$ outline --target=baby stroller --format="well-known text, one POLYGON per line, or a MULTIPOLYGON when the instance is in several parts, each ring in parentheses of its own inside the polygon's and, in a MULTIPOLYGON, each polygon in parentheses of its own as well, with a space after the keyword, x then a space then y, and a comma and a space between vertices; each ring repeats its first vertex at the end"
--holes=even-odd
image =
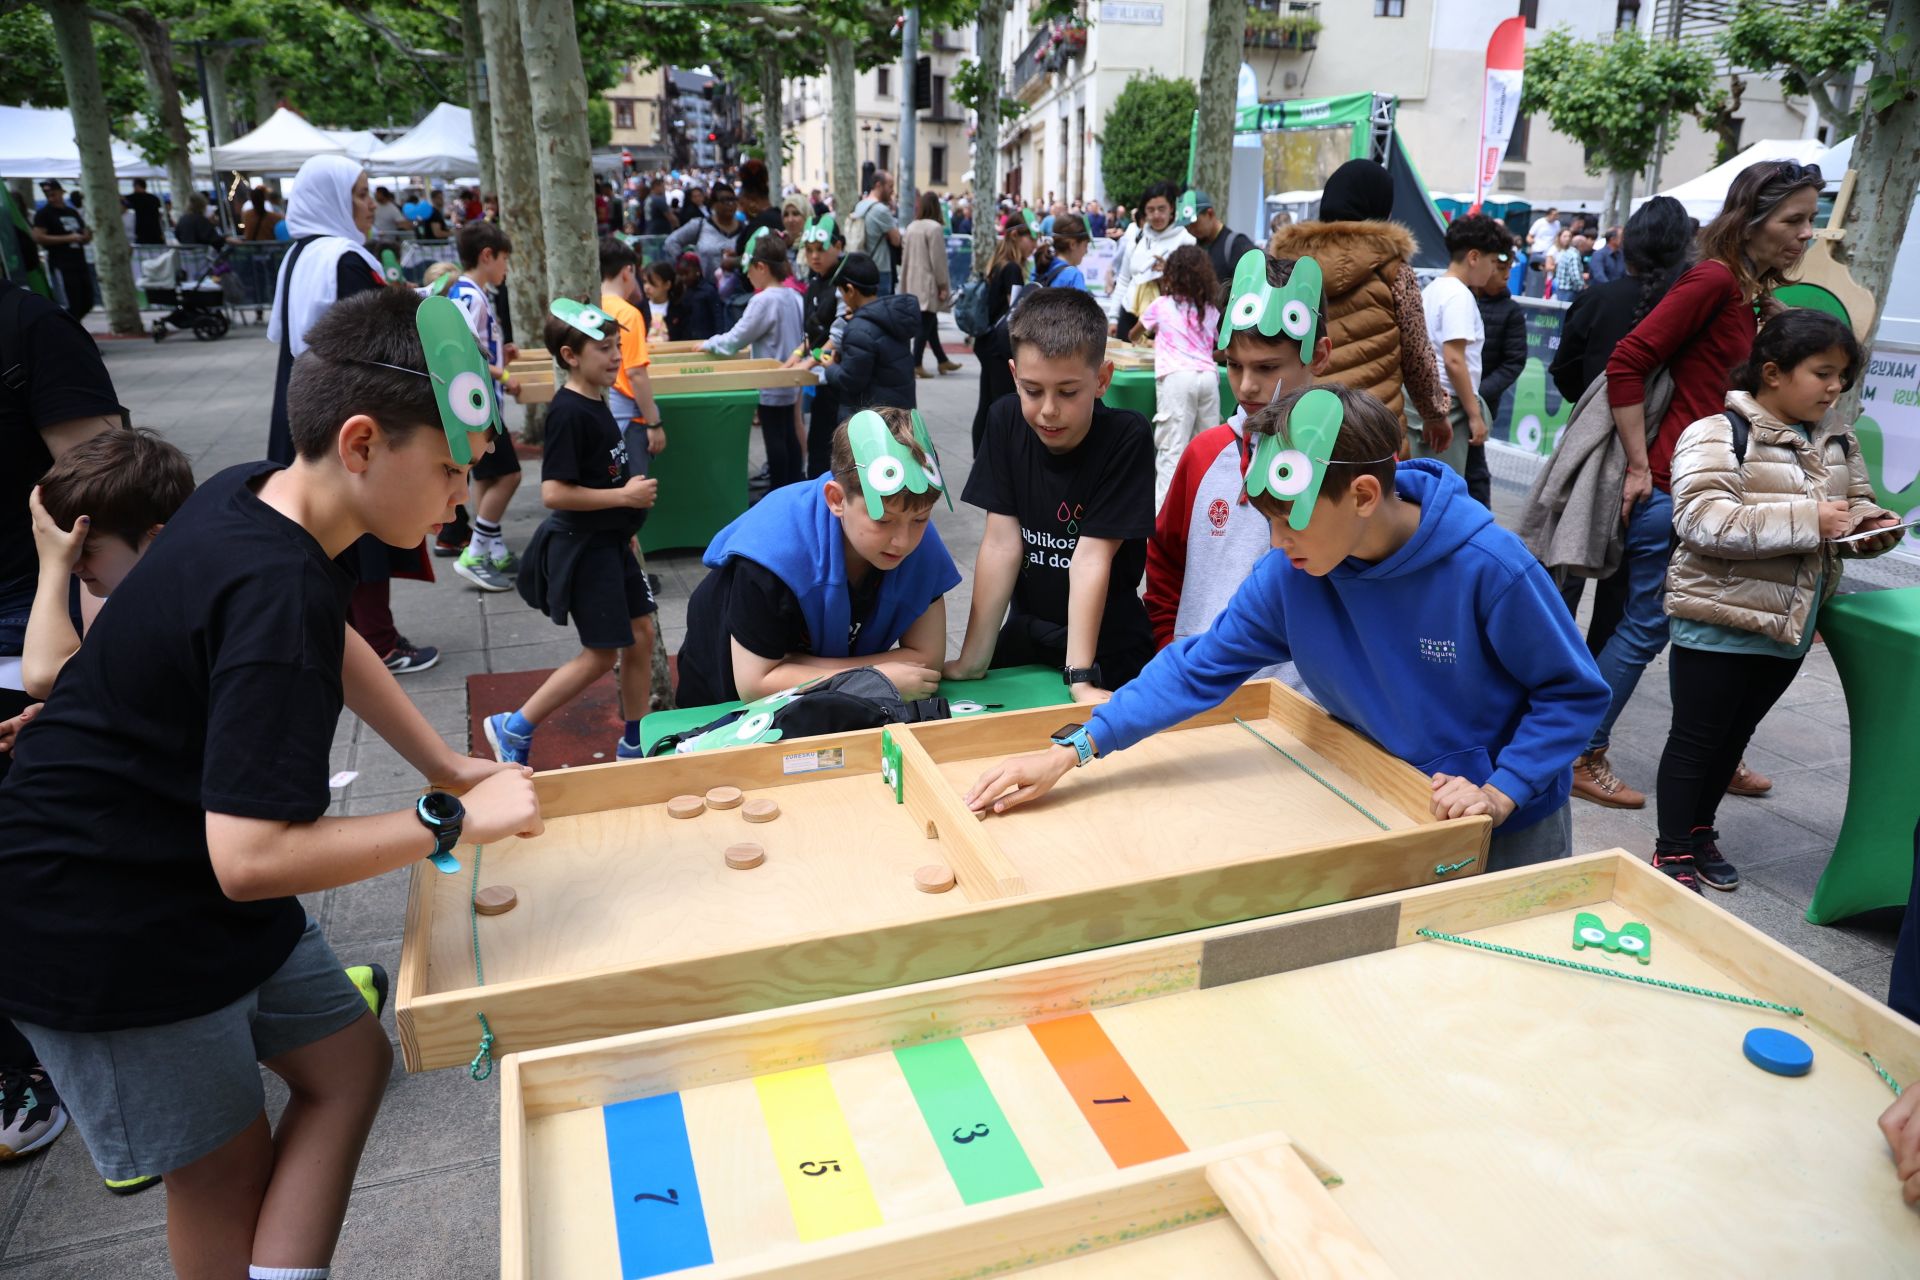
POLYGON ((231 326, 224 308, 224 291, 221 285, 209 281, 209 277, 229 270, 225 247, 213 254, 198 279, 184 286, 179 283, 183 276, 178 266, 178 254, 175 249, 153 256, 141 264, 139 282, 150 305, 174 308, 152 324, 151 333, 156 342, 165 339, 172 328, 192 331, 198 340, 209 341, 225 336, 231 326))

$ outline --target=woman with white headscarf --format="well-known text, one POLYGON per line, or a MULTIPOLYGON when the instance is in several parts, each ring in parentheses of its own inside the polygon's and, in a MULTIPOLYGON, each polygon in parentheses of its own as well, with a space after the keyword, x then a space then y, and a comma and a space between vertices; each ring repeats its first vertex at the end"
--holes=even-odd
MULTIPOLYGON (((341 156, 309 157, 297 174, 286 218, 292 246, 281 264, 267 337, 280 346, 267 453, 270 460, 290 466, 295 454, 288 425, 286 396, 293 361, 305 351, 307 330, 338 300, 387 285, 380 263, 365 247, 365 235, 372 225, 374 204, 366 175, 359 163, 341 156)), ((437 649, 413 645, 397 632, 390 609, 390 579, 395 576, 432 581, 433 573, 424 546, 406 550, 389 547, 368 534, 339 558, 357 580, 349 604, 349 622, 397 675, 422 670, 438 661, 437 649)))

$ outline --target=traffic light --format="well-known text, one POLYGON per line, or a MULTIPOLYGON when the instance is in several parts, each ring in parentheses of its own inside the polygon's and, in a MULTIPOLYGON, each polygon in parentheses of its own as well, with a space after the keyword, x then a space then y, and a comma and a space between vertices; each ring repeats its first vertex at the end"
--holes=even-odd
POLYGON ((709 132, 706 136, 706 140, 711 143, 717 141, 717 134, 713 132, 709 132))
POLYGON ((914 108, 916 112, 930 110, 933 106, 932 83, 932 58, 926 54, 916 58, 914 74, 914 108))

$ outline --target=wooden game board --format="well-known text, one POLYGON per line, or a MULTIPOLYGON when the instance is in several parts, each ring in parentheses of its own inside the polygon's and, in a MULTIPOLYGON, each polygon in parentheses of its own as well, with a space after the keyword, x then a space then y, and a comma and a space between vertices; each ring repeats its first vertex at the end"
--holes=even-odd
MULTIPOLYGON (((783 369, 781 361, 770 359, 747 359, 713 356, 709 362, 679 356, 657 362, 652 368, 651 381, 655 397, 789 387, 815 386, 815 376, 806 369, 783 369)), ((521 389, 518 399, 524 405, 550 402, 555 392, 555 366, 543 353, 521 357, 508 368, 511 375, 518 380, 521 389)))
POLYGON ((1620 850, 1267 919, 817 1004, 511 1056, 501 1066, 503 1277, 941 1277, 1031 1270, 1052 1280, 1312 1276, 1886 1276, 1910 1274, 1920 1253, 1920 1214, 1905 1208, 1875 1118, 1893 1099, 1864 1054, 1901 1080, 1920 1078, 1920 1028, 1620 850), (1424 929, 1800 1008, 1800 1017, 1425 939, 1424 929), (1742 1057, 1742 1037, 1756 1025, 1790 1029, 1813 1044, 1815 1067, 1802 1079, 1763 1074, 1742 1057), (1651 928, 1649 963, 1570 944, 1578 911, 1651 928))
POLYGON ((499 1053, 794 1004, 1375 894, 1482 871, 1489 829, 1486 818, 1433 821, 1428 781, 1273 680, 1252 682, 1216 710, 1076 774, 1044 801, 984 822, 967 812, 962 797, 986 767, 1011 753, 1041 748, 1072 711, 1053 707, 883 731, 900 745, 903 805, 882 778, 883 730, 538 774, 545 834, 485 849, 479 884, 513 886, 520 903, 511 913, 476 921, 485 985, 476 983, 473 849, 462 848, 463 872, 445 876, 423 861, 413 874, 396 1007, 405 1063, 414 1070, 468 1062, 485 1014, 499 1053), (749 825, 739 809, 670 819, 666 801, 724 784, 779 802, 781 818, 749 825), (941 895, 916 891, 915 868, 933 862, 953 869, 959 889, 941 895), (740 839, 764 844, 766 864, 746 872, 725 868, 722 850, 740 839), (1236 716, 1296 756, 1295 763, 1233 722, 1236 716))

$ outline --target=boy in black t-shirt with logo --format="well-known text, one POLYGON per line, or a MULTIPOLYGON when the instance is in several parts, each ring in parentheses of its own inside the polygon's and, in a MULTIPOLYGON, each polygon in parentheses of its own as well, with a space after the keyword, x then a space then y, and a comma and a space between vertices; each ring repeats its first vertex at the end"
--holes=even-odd
POLYGON ((546 348, 570 375, 549 406, 543 448, 540 497, 551 513, 530 540, 517 585, 523 599, 562 626, 571 618, 581 637, 582 652, 555 670, 519 710, 488 716, 482 726, 498 760, 527 764, 534 729, 618 664, 624 731, 615 753, 621 759, 643 757, 637 723, 649 700, 656 602, 631 545, 658 493, 658 481, 638 472, 605 397, 621 367, 618 323, 606 312, 588 303, 563 298, 554 300, 545 327, 546 348))
POLYGON ((1042 290, 1024 298, 1008 324, 1016 393, 992 404, 982 449, 963 492, 965 500, 989 512, 976 562, 971 615, 960 657, 945 665, 946 679, 976 680, 989 668, 1039 663, 1060 668, 1076 702, 1096 703, 1137 674, 1154 653, 1151 626, 1138 592, 1146 561, 1146 539, 1154 532, 1154 446, 1149 422, 1138 413, 1110 408, 1098 402, 1111 380, 1105 315, 1091 296, 1079 290, 1042 290))
POLYGON ((164 1176, 173 1264, 183 1275, 326 1275, 360 1156, 391 1069, 391 1046, 297 897, 372 878, 428 857, 453 866, 452 848, 541 829, 529 774, 459 754, 438 736, 345 616, 350 583, 332 559, 368 533, 391 545, 414 545, 451 513, 493 415, 484 364, 454 304, 386 288, 341 301, 308 330, 288 388, 293 465, 258 463, 229 468, 202 485, 120 585, 15 748, 16 764, 0 791, 0 875, 13 890, 0 897, 0 1002, 38 1052, 105 1178, 164 1176), (390 814, 329 817, 330 746, 344 702, 440 790, 390 814), (259 1064, 285 1080, 291 1096, 277 1133, 268 1127, 259 1064))

